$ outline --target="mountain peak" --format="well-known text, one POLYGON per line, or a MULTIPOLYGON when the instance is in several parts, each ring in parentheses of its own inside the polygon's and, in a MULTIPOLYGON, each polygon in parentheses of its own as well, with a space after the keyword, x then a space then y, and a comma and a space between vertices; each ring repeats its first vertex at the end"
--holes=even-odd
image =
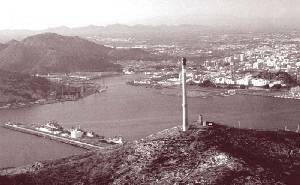
POLYGON ((71 30, 71 28, 66 26, 60 26, 58 27, 51 27, 45 30, 47 32, 54 32, 58 30, 61 31, 66 31, 71 30))
POLYGON ((61 35, 60 35, 56 33, 50 32, 47 32, 39 34, 31 36, 30 36, 24 39, 23 41, 34 39, 53 39, 66 37, 61 35))
POLYGON ((76 36, 64 36, 50 32, 40 34, 31 36, 26 38, 21 41, 11 41, 11 44, 7 46, 3 46, 0 52, 0 68, 6 70, 11 71, 31 73, 67 72, 84 71, 104 71, 119 70, 120 66, 109 62, 116 59, 136 59, 138 60, 148 55, 147 52, 140 50, 118 50, 106 47, 76 36))
POLYGON ((105 71, 109 68, 110 70, 119 68, 117 66, 109 62, 109 57, 106 53, 112 48, 108 48, 78 37, 64 36, 54 33, 48 32, 24 38, 21 42, 15 41, 19 44, 11 44, 0 52, 0 68, 10 71, 33 73, 60 72, 87 71, 105 71))
POLYGON ((8 44, 6 44, 0 43, 0 52, 1 50, 6 48, 8 44))

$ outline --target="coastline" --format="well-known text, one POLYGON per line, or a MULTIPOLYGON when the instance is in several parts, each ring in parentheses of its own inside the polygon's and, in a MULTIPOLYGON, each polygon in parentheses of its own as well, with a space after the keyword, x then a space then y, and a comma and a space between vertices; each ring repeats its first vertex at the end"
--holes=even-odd
MULTIPOLYGON (((29 107, 39 105, 53 104, 57 103, 61 103, 69 101, 79 101, 79 100, 87 97, 94 94, 102 93, 106 91, 106 89, 98 89, 96 84, 94 84, 93 88, 86 92, 82 94, 82 96, 78 98, 74 99, 43 99, 27 102, 23 102, 13 103, 7 102, 3 103, 2 101, 2 104, 6 104, 0 107, 0 111, 3 110, 11 110, 16 109, 29 107)), ((120 74, 106 74, 102 77, 105 78, 107 78, 115 76, 117 76, 120 74)), ((95 80, 90 80, 94 83, 95 80)))
MULTIPOLYGON (((192 85, 193 86, 188 86, 187 91, 187 97, 196 98, 198 97, 203 98, 208 98, 214 96, 219 96, 223 97, 235 95, 236 94, 246 96, 260 96, 274 98, 291 99, 296 100, 300 100, 300 97, 286 96, 284 93, 288 92, 285 90, 274 90, 274 91, 263 89, 233 89, 221 88, 203 87, 199 87, 192 85), (228 91, 229 90, 234 90, 235 92, 236 93, 227 95, 222 95, 228 91)), ((178 86, 172 86, 164 87, 160 86, 158 87, 151 85, 133 85, 129 83, 126 84, 131 85, 135 87, 150 88, 154 88, 160 90, 160 94, 166 95, 177 96, 181 96, 181 91, 178 86)))
POLYGON ((97 142, 97 144, 93 144, 69 138, 63 137, 56 135, 39 131, 28 128, 15 125, 8 125, 4 124, 6 125, 0 125, 4 128, 9 129, 15 131, 21 132, 23 133, 37 136, 60 142, 81 148, 89 150, 98 149, 103 149, 106 147, 104 146, 100 146, 100 144, 104 145, 104 143, 97 142))

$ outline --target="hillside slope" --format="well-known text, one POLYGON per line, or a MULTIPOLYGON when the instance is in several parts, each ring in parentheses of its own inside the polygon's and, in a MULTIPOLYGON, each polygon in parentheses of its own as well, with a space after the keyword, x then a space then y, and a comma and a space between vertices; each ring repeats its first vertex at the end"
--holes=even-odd
POLYGON ((246 130, 231 128, 219 125, 215 125, 206 129, 194 127, 187 132, 183 133, 177 127, 163 131, 136 142, 128 143, 119 148, 105 151, 95 151, 86 153, 82 155, 70 157, 54 161, 38 162, 33 165, 12 169, 8 169, 0 171, 0 182, 7 185, 14 184, 98 184, 200 184, 296 184, 300 179, 300 135, 296 133, 246 130))
POLYGON ((3 105, 7 103, 20 102, 27 102, 43 98, 45 98, 49 92, 51 87, 51 83, 47 79, 38 77, 33 77, 29 75, 23 74, 22 74, 0 70, 0 105, 3 105))
POLYGON ((104 70, 109 70, 117 66, 109 62, 107 58, 104 58, 104 53, 110 49, 77 37, 66 37, 51 33, 46 33, 29 37, 19 42, 10 43, 7 47, 0 52, 0 68, 6 70, 11 71, 31 73, 63 72, 81 71, 104 70))
POLYGON ((141 50, 133 52, 130 50, 118 50, 100 45, 78 37, 63 36, 53 33, 45 33, 28 37, 19 42, 18 41, 6 43, 9 45, 0 51, 0 68, 5 70, 18 72, 33 73, 65 72, 88 71, 105 71, 120 70, 118 65, 113 64, 111 61, 115 60, 119 58, 124 59, 139 59, 148 54, 141 50))
POLYGON ((0 51, 7 47, 7 45, 2 43, 0 43, 0 51))

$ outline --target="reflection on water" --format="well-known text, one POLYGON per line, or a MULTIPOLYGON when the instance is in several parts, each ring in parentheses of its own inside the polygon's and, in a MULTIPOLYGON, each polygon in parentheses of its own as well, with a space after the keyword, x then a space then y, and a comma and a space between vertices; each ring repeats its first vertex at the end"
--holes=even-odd
MULTIPOLYGON (((124 76, 122 77, 113 77, 106 80, 106 83, 109 87, 108 91, 99 94, 93 95, 75 102, 68 102, 38 106, 15 110, 1 110, 0 113, 1 122, 10 121, 16 121, 26 123, 42 123, 51 120, 56 120, 66 127, 79 125, 83 128, 90 129, 107 137, 121 135, 130 140, 140 138, 148 135, 154 132, 180 124, 181 118, 181 98, 177 96, 160 95, 159 90, 128 86, 124 83, 133 76, 124 76)), ((286 125, 291 129, 296 129, 300 116, 300 101, 253 96, 228 96, 230 97, 194 98, 188 98, 190 120, 196 120, 198 114, 204 115, 204 118, 230 125, 237 125, 240 121, 241 127, 271 129, 282 128, 286 125)), ((29 151, 34 160, 27 160, 30 162, 41 159, 45 159, 44 155, 54 158, 64 156, 71 153, 77 153, 79 149, 54 142, 31 136, 24 136, 24 134, 17 134, 0 128, 0 146, 1 150, 0 155, 4 156, 8 156, 7 152, 16 151, 23 155, 20 147, 15 147, 23 138, 28 137, 28 140, 23 142, 23 148, 31 147, 29 151), (54 153, 56 152, 47 148, 56 148, 59 152, 62 148, 66 152, 60 156, 54 153), (10 145, 6 144, 11 140, 10 145), (48 145, 44 148, 39 147, 48 145), (3 148, 10 148, 3 150, 3 148)), ((0 156, 0 168, 2 163, 3 157, 0 156)), ((24 165, 27 161, 19 163, 24 165)), ((10 165, 14 164, 6 163, 10 165)))

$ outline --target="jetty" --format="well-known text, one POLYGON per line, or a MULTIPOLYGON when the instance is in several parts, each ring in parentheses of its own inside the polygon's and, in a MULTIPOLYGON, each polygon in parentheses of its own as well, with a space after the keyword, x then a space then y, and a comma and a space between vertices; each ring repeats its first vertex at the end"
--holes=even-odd
POLYGON ((20 132, 37 136, 60 142, 78 147, 89 150, 94 150, 103 149, 112 144, 113 143, 109 143, 105 141, 107 140, 103 140, 95 142, 97 144, 88 143, 83 141, 79 139, 77 139, 66 137, 61 136, 56 134, 48 133, 42 131, 36 130, 34 128, 23 126, 25 125, 19 124, 13 124, 7 123, 3 125, 0 125, 4 128, 20 132), (99 145, 103 145, 104 146, 99 146, 99 145))

